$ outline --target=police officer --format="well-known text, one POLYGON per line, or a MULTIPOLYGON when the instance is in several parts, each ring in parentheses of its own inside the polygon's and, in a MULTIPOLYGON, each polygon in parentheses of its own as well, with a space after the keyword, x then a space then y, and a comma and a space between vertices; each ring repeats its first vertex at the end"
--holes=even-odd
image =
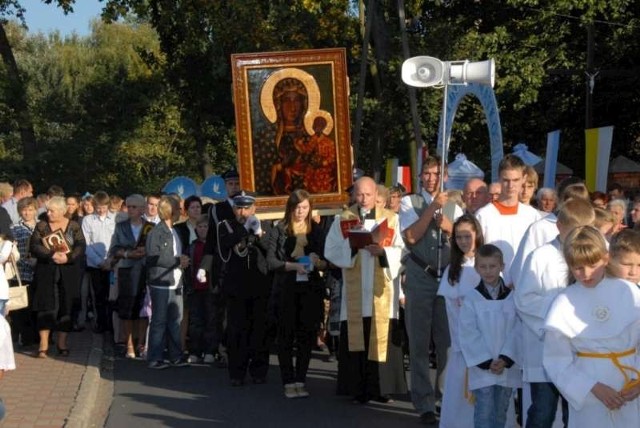
POLYGON ((219 228, 219 253, 223 263, 222 290, 226 303, 227 319, 227 335, 228 367, 232 386, 241 386, 248 371, 254 383, 261 384, 265 382, 269 361, 268 347, 266 335, 268 297, 270 293, 270 282, 262 239, 263 233, 260 222, 255 215, 255 196, 248 192, 242 191, 233 198, 234 219, 223 220, 219 228))

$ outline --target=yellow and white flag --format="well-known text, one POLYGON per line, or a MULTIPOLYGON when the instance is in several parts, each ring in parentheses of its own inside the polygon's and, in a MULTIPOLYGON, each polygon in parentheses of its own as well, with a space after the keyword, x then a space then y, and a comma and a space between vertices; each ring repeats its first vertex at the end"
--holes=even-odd
POLYGON ((607 187, 607 178, 613 131, 613 126, 599 128, 585 129, 586 146, 585 161, 585 174, 586 184, 589 191, 600 191, 606 193, 607 187))

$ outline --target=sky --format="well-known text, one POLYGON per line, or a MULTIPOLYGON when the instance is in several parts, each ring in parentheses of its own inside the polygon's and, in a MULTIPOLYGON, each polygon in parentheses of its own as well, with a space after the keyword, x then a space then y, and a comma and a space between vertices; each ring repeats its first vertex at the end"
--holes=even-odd
POLYGON ((92 19, 98 18, 104 3, 101 3, 97 0, 77 0, 73 6, 74 12, 65 16, 61 9, 52 3, 48 5, 39 0, 21 0, 22 6, 26 9, 25 18, 30 33, 36 33, 41 32, 46 34, 58 30, 63 37, 75 33, 81 36, 85 36, 90 34, 90 23, 92 19))

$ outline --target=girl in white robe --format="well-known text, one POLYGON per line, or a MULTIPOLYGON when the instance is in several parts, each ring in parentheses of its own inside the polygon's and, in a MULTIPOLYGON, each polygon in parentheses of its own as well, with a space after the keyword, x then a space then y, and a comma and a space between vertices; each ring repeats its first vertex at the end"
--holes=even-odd
POLYGON ((474 423, 473 415, 474 409, 467 380, 467 369, 460 345, 459 336, 459 317, 460 309, 463 303, 464 295, 475 288, 480 281, 480 277, 474 267, 475 250, 483 244, 482 230, 474 216, 466 214, 462 216, 454 223, 451 241, 451 249, 450 264, 445 270, 437 294, 444 297, 445 301, 451 342, 450 352, 448 356, 440 418, 440 428, 472 428, 474 423))
POLYGON ((569 427, 615 427, 624 428, 640 426, 640 361, 637 352, 640 341, 640 291, 635 285, 623 280, 605 277, 605 269, 609 258, 605 239, 598 230, 590 226, 575 228, 564 241, 563 250, 568 265, 577 282, 563 291, 554 301, 547 317, 543 357, 543 364, 547 374, 569 403, 569 427))

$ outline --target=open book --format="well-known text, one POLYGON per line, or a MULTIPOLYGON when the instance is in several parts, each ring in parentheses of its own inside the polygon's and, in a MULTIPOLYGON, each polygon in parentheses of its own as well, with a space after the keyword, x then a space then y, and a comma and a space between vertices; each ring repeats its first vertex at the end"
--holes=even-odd
POLYGON ((381 244, 384 240, 388 233, 388 228, 387 219, 383 217, 383 219, 371 227, 370 230, 361 225, 359 226, 353 227, 348 230, 348 237, 351 249, 359 249, 372 244, 381 244))

